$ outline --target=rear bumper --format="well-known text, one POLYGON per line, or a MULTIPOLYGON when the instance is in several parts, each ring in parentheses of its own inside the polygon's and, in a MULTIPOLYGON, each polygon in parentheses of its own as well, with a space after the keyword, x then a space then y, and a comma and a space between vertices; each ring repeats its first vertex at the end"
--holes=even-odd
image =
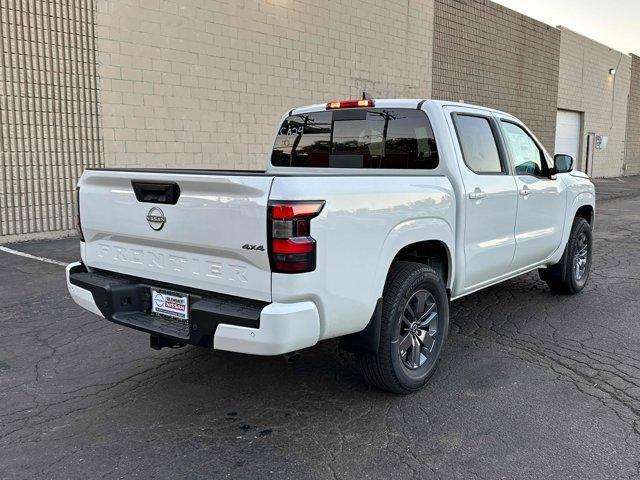
POLYGON ((78 305, 113 322, 176 342, 242 353, 261 355, 277 355, 305 348, 316 344, 320 335, 319 315, 315 304, 309 301, 290 304, 270 303, 164 285, 151 281, 96 271, 88 272, 82 263, 78 262, 67 265, 66 272, 67 285, 71 296, 78 305), (176 290, 189 295, 189 320, 184 322, 150 314, 150 287, 176 290))

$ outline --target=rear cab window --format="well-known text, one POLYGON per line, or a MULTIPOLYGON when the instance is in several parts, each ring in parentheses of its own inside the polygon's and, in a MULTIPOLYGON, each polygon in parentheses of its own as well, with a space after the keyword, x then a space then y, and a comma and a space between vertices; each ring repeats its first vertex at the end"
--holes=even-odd
POLYGON ((402 108, 350 108, 292 115, 285 119, 279 129, 272 153, 271 164, 278 167, 341 168, 386 169, 417 169, 426 170, 435 169, 439 162, 437 147, 431 125, 425 112, 421 110, 402 108))

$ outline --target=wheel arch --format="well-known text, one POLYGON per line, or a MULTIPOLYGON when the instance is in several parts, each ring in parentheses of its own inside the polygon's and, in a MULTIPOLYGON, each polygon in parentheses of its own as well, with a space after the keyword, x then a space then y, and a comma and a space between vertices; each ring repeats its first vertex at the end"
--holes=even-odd
POLYGON ((405 246, 397 252, 390 264, 389 269, 395 261, 410 261, 425 264, 430 266, 440 273, 445 284, 448 285, 448 280, 452 273, 450 269, 451 261, 451 252, 445 243, 441 240, 425 240, 412 243, 405 246))
POLYGON ((424 218, 411 220, 401 223, 391 230, 384 242, 376 274, 376 280, 379 296, 381 296, 387 276, 394 260, 405 260, 428 264, 442 273, 445 286, 449 289, 453 282, 455 274, 455 259, 453 255, 454 241, 454 235, 452 227, 443 219, 435 218, 424 218))
POLYGON ((585 204, 577 208, 574 218, 584 218, 588 222, 591 227, 593 227, 594 217, 594 207, 590 204, 585 204))
POLYGON ((556 264, 560 259, 568 242, 572 226, 575 218, 584 218, 590 225, 593 230, 595 219, 595 195, 591 192, 582 192, 577 194, 567 209, 562 240, 560 247, 556 251, 549 260, 548 264, 556 264))

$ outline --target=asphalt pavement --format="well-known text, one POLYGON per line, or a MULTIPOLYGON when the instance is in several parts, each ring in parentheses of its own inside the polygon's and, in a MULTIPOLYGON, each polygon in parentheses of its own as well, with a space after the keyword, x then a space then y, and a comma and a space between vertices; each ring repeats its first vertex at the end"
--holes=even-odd
MULTIPOLYGON (((586 289, 577 296, 554 296, 534 272, 456 301, 452 305, 450 333, 439 369, 425 390, 410 396, 395 396, 368 387, 355 372, 352 359, 331 340, 305 351, 299 361, 289 364, 280 357, 256 357, 195 348, 150 350, 148 335, 112 324, 77 307, 67 293, 61 266, 0 252, 0 410, 0 478, 200 478, 349 479, 353 478, 480 479, 640 479, 640 177, 617 180, 599 181, 593 269, 586 289)), ((10 245, 12 249, 69 263, 78 257, 77 238, 10 245)))

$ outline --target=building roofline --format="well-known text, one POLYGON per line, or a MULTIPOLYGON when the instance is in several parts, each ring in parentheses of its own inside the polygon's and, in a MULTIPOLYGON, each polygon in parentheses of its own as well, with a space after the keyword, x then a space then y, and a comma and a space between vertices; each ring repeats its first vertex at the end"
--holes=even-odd
POLYGON ((578 36, 590 41, 591 42, 603 47, 607 48, 612 51, 619 53, 628 57, 635 56, 639 56, 632 53, 626 53, 612 47, 590 37, 581 33, 571 29, 562 25, 557 25, 556 29, 558 29, 562 32, 567 31, 578 36))
POLYGON ((554 26, 539 19, 531 16, 500 3, 490 0, 490 3, 494 4, 500 8, 505 10, 510 13, 512 13, 525 18, 525 19, 530 20, 534 22, 540 26, 544 26, 550 29, 555 29, 559 28, 554 26))

